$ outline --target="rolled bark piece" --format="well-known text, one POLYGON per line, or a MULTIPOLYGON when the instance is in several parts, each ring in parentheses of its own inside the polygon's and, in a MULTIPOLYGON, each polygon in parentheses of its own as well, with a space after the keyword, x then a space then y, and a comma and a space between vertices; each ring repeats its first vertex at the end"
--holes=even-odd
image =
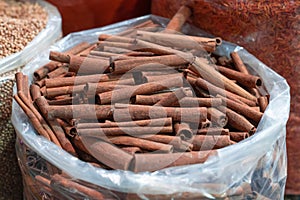
MULTIPOLYGON (((128 59, 132 59, 132 57, 122 54, 118 54, 109 52, 101 51, 91 51, 89 55, 88 56, 88 57, 92 57, 92 56, 96 58, 98 57, 102 58, 104 57, 109 58, 109 59, 114 61, 117 60, 128 59)), ((115 48, 117 47, 113 47, 111 48, 115 48)))
POLYGON ((175 126, 174 127, 176 136, 179 136, 183 141, 190 140, 192 138, 193 138, 194 133, 193 132, 190 127, 188 123, 177 123, 173 125, 175 126))
POLYGON ((222 99, 220 98, 206 98, 188 97, 183 97, 179 102, 180 107, 213 107, 217 107, 222 105, 222 99))
POLYGON ((110 91, 116 89, 121 89, 126 88, 126 87, 131 85, 135 85, 135 82, 133 78, 128 78, 130 79, 121 79, 114 81, 105 82, 93 83, 86 83, 84 90, 86 94, 92 94, 95 96, 96 94, 105 92, 110 91))
POLYGON ((225 105, 229 108, 236 112, 241 114, 246 117, 253 120, 258 123, 261 119, 263 115, 263 113, 255 110, 252 108, 246 105, 242 105, 234 101, 227 98, 223 97, 219 95, 216 96, 220 98, 221 98, 225 105))
POLYGON ((14 95, 14 98, 19 105, 25 113, 31 122, 33 126, 38 133, 46 138, 51 141, 50 137, 48 133, 43 127, 38 119, 34 114, 23 102, 18 95, 14 95))
POLYGON ((231 52, 230 55, 234 64, 234 65, 238 71, 243 72, 241 73, 247 74, 249 73, 246 66, 244 64, 237 52, 231 52))
POLYGON ((182 35, 176 34, 160 33, 156 32, 156 33, 138 30, 137 33, 137 38, 143 40, 165 46, 169 46, 178 48, 183 49, 188 49, 205 50, 209 52, 211 52, 215 51, 216 46, 221 44, 222 40, 219 38, 208 38, 193 36, 182 35))
POLYGON ((266 96, 262 96, 258 98, 258 102, 260 109, 261 112, 264 112, 266 109, 268 105, 268 98, 266 96))
POLYGON ((195 135, 191 141, 193 145, 193 151, 200 151, 207 150, 218 149, 231 145, 230 137, 227 135, 195 135))
POLYGON ((64 131, 60 125, 57 121, 56 119, 52 120, 48 120, 49 124, 57 137, 63 149, 68 152, 74 156, 77 156, 77 154, 75 150, 70 141, 66 137, 64 131))
POLYGON ((260 77, 248 74, 247 74, 230 69, 225 67, 219 66, 217 66, 217 70, 219 70, 222 74, 231 79, 235 80, 242 85, 249 88, 254 88, 262 86, 262 81, 260 78, 260 77))
POLYGON ((34 101, 41 96, 41 94, 40 87, 34 84, 31 84, 30 87, 30 91, 32 100, 34 101))
POLYGON ((40 87, 40 88, 44 86, 45 86, 45 84, 46 78, 42 79, 38 81, 35 81, 34 84, 40 87))
POLYGON ((207 128, 199 129, 197 132, 198 135, 228 135, 229 133, 229 129, 227 129, 216 127, 209 127, 211 128, 207 128))
POLYGON ((239 142, 249 137, 250 136, 248 132, 229 132, 230 139, 236 142, 239 142))
POLYGON ((256 101, 256 97, 255 97, 251 94, 242 88, 238 85, 234 83, 226 77, 217 71, 211 66, 205 62, 201 61, 201 59, 197 57, 196 56, 192 65, 197 73, 201 75, 204 79, 213 84, 219 87, 224 87, 225 89, 245 98, 254 101, 256 101))
POLYGON ((123 42, 118 42, 110 41, 104 40, 106 41, 101 41, 97 42, 97 49, 102 50, 103 50, 104 47, 107 46, 121 48, 127 49, 134 50, 137 48, 136 44, 123 42))
POLYGON ((157 119, 152 119, 142 120, 123 122, 114 122, 107 120, 103 123, 80 123, 76 124, 76 128, 80 129, 87 128, 101 128, 120 127, 137 127, 141 126, 152 127, 156 127, 171 126, 172 124, 172 118, 159 118, 157 119))
POLYGON ((207 109, 208 119, 214 124, 220 127, 222 127, 226 126, 226 125, 228 121, 228 120, 225 114, 215 108, 211 107, 207 109))
POLYGON ((177 77, 173 78, 169 78, 162 80, 158 82, 152 82, 139 85, 128 88, 126 90, 120 89, 112 91, 101 93, 98 95, 100 104, 105 104, 119 102, 117 101, 125 99, 129 99, 133 96, 141 94, 149 94, 174 87, 182 87, 183 85, 183 79, 180 77, 177 77))
POLYGON ((79 99, 80 99, 78 95, 77 96, 67 97, 61 99, 57 99, 49 100, 47 101, 49 105, 62 105, 79 104, 79 99))
POLYGON ((161 93, 150 95, 137 95, 136 94, 135 99, 134 103, 136 104, 147 105, 152 105, 156 103, 163 98, 167 96, 171 93, 173 92, 163 92, 165 93, 161 93))
POLYGON ((181 138, 177 136, 164 135, 160 135, 156 134, 157 135, 141 135, 140 138, 147 140, 148 140, 161 143, 168 144, 173 146, 175 150, 180 151, 191 151, 193 146, 193 145, 187 142, 181 140, 181 138))
POLYGON ((145 64, 154 63, 156 63, 169 66, 176 66, 188 64, 188 61, 181 57, 177 55, 166 55, 164 56, 159 56, 147 57, 139 58, 124 60, 114 61, 113 64, 114 72, 112 73, 122 74, 120 73, 125 73, 137 67, 142 66, 145 64))
POLYGON ((132 76, 131 74, 127 74, 123 76, 118 75, 104 74, 94 74, 92 75, 79 76, 71 77, 55 78, 51 79, 47 79, 45 80, 45 84, 47 88, 58 87, 65 86, 80 85, 88 83, 94 83, 111 81, 115 81, 122 77, 123 78, 131 78, 132 76))
POLYGON ((255 126, 250 123, 246 118, 239 114, 235 112, 230 109, 223 106, 221 106, 216 108, 222 112, 227 114, 226 115, 228 118, 228 124, 234 128, 240 131, 244 131, 249 133, 251 136, 256 130, 255 126))
POLYGON ((138 152, 138 153, 142 153, 142 150, 138 147, 122 147, 121 149, 126 152, 130 154, 131 155, 133 155, 138 152))
POLYGON ((23 86, 23 90, 22 91, 26 98, 30 100, 31 102, 31 97, 30 93, 29 88, 28 76, 27 75, 23 75, 23 80, 22 78, 23 84, 22 82, 23 86))
POLYGON ((192 152, 181 153, 163 154, 156 154, 158 153, 152 154, 151 153, 145 154, 135 154, 133 164, 131 170, 135 172, 139 172, 150 171, 150 172, 159 170, 164 168, 176 166, 189 165, 193 164, 204 163, 208 158, 210 156, 216 155, 216 151, 194 151, 192 152))
MULTIPOLYGON (((52 71, 58 67, 59 62, 52 61, 37 70, 34 73, 34 75, 37 80, 41 80, 42 78, 46 77, 47 74, 52 71)), ((83 42, 71 48, 71 49, 67 51, 65 52, 71 54, 75 55, 82 51, 90 46, 91 45, 86 42, 83 42)))
POLYGON ((121 54, 125 56, 153 56, 155 55, 151 52, 144 52, 134 51, 127 49, 115 47, 105 46, 103 48, 104 53, 105 52, 109 52, 117 54, 121 54))
POLYGON ((59 77, 62 75, 64 75, 69 71, 69 67, 68 64, 65 64, 58 66, 56 69, 48 73, 46 77, 50 79, 52 78, 59 77))
POLYGON ((74 126, 73 126, 61 119, 57 118, 56 119, 57 121, 64 130, 67 135, 71 138, 73 138, 77 136, 79 135, 76 135, 77 132, 74 126))
POLYGON ((78 85, 74 86, 67 86, 51 88, 46 88, 46 95, 44 95, 48 98, 52 98, 58 96, 72 94, 74 96, 79 93, 83 93, 85 85, 78 85))
POLYGON ((168 95, 164 97, 155 104, 153 105, 158 106, 170 106, 175 103, 182 99, 183 98, 187 96, 185 89, 181 87, 182 88, 177 89, 168 95))
POLYGON ((113 115, 112 108, 110 105, 103 105, 99 106, 99 105, 82 104, 80 105, 75 105, 55 106, 49 106, 47 109, 47 116, 49 120, 56 118, 67 119, 79 118, 88 119, 111 119, 113 115))
POLYGON ((224 89, 218 87, 201 78, 193 79, 189 79, 188 77, 188 81, 192 84, 194 84, 199 87, 203 89, 208 91, 209 93, 213 95, 217 95, 218 94, 233 100, 237 100, 236 99, 245 103, 250 106, 256 106, 256 99, 255 101, 247 99, 235 94, 224 89), (193 82, 195 83, 192 83, 193 82))
POLYGON ((40 68, 34 72, 34 77, 38 80, 40 80, 46 77, 47 74, 52 71, 58 67, 60 63, 55 61, 50 61, 50 62, 40 68))
POLYGON ((113 137, 108 140, 114 144, 119 145, 133 146, 138 147, 145 150, 150 151, 160 152, 165 153, 169 153, 173 152, 173 146, 171 145, 160 143, 133 137, 125 136, 120 136, 116 137, 113 137))
POLYGON ((98 40, 101 41, 115 42, 128 43, 134 43, 135 41, 135 39, 126 37, 119 36, 115 35, 101 34, 98 36, 98 40))
POLYGON ((87 187, 82 184, 77 183, 58 174, 56 174, 52 176, 51 181, 51 187, 56 188, 62 187, 65 189, 59 189, 62 190, 69 191, 70 189, 71 188, 79 193, 80 193, 89 198, 94 199, 104 200, 105 198, 101 193, 89 187, 87 187))
POLYGON ((24 76, 22 72, 17 72, 15 75, 16 84, 17 88, 17 91, 21 91, 24 92, 24 76))
POLYGON ((166 30, 171 30, 175 31, 180 32, 183 25, 186 21, 192 14, 191 8, 186 5, 184 5, 179 8, 179 9, 169 22, 167 26, 166 25, 166 30))
POLYGON ((207 107, 189 108, 166 107, 150 106, 138 105, 120 104, 116 104, 115 107, 114 114, 113 114, 115 121, 127 121, 132 120, 151 119, 168 117, 172 117, 172 120, 176 122, 186 122, 199 123, 206 120, 207 118, 207 107))
MULTIPOLYGON (((163 80, 165 77, 166 79, 166 75, 157 75, 153 76, 143 75, 142 80, 143 83, 146 83, 159 81, 163 80)), ((168 78, 172 78, 179 77, 184 78, 183 74, 179 73, 171 73, 173 74, 168 74, 167 78, 168 76, 168 78)))
POLYGON ((69 63, 69 72, 73 72, 83 74, 97 74, 106 72, 110 72, 110 61, 108 60, 97 59, 78 56, 73 56, 61 53, 55 52, 50 52, 50 59, 56 61, 65 63, 69 63))
POLYGON ((212 126, 212 122, 210 120, 206 119, 206 121, 200 123, 200 129, 210 128, 212 126))
POLYGON ((60 147, 62 147, 57 137, 53 131, 51 129, 47 123, 44 119, 43 117, 34 106, 32 102, 27 98, 26 97, 23 93, 23 92, 20 91, 17 93, 20 98, 22 101, 35 116, 42 126, 46 131, 48 134, 50 138, 53 143, 60 147))
POLYGON ((97 139, 89 137, 86 137, 82 139, 83 146, 88 147, 88 152, 100 162, 114 169, 128 170, 133 158, 133 156, 122 150, 114 145, 104 141, 97 139))
POLYGON ((172 126, 160 126, 158 127, 152 126, 150 127, 119 127, 99 128, 78 128, 76 129, 77 133, 78 134, 82 136, 97 137, 99 136, 101 138, 107 136, 118 136, 127 134, 128 135, 132 135, 136 136, 144 134, 150 134, 148 135, 162 133, 166 134, 170 133, 169 134, 173 132, 173 130, 172 126))

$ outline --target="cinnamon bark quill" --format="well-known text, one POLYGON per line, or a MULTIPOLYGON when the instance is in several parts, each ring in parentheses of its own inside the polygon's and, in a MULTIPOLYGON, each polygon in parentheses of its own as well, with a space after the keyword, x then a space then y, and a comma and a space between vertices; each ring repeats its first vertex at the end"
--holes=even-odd
MULTIPOLYGON (((54 61, 52 61, 37 70, 34 73, 34 75, 37 80, 40 80, 44 78, 50 72, 57 68, 59 63, 54 61)), ((74 55, 77 54, 90 46, 91 45, 86 42, 83 42, 70 49, 70 50, 66 52, 74 55)))
POLYGON ((56 61, 64 63, 69 63, 69 72, 73 72, 81 74, 91 74, 102 73, 110 71, 110 61, 101 59, 89 58, 77 56, 70 55, 57 52, 50 52, 50 57, 49 55, 50 60, 56 61))
POLYGON ((167 26, 165 31, 173 30, 174 31, 180 32, 183 25, 186 21, 192 14, 192 12, 190 6, 189 7, 187 3, 186 5, 182 5, 175 15, 173 17, 169 22, 167 26))

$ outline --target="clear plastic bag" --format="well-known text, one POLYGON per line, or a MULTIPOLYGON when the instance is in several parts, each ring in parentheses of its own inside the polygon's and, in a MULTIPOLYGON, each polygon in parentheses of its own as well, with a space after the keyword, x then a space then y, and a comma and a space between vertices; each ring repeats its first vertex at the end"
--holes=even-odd
POLYGON ((62 27, 61 29, 62 21, 61 16, 56 7, 42 0, 32 1, 37 3, 46 10, 48 14, 48 18, 46 26, 25 48, 21 51, 17 53, 13 54, 2 59, 0 59, 0 69, 1 73, 4 73, 13 70, 26 64, 33 58, 41 51, 47 48, 60 38, 61 38, 62 34, 62 27))
MULTIPOLYGON (((81 161, 35 133, 27 118, 14 101, 12 120, 19 137, 31 150, 43 158, 45 162, 56 167, 65 173, 68 180, 77 181, 104 193, 109 191, 111 196, 106 198, 117 199, 132 199, 136 198, 147 199, 181 199, 185 198, 196 199, 224 199, 228 197, 232 199, 258 198, 263 197, 274 199, 283 199, 286 176, 286 148, 285 144, 286 124, 289 114, 289 102, 290 98, 289 87, 285 80, 241 47, 224 41, 217 52, 221 55, 228 55, 232 51, 238 51, 242 59, 253 73, 260 75, 270 96, 270 103, 262 118, 254 135, 239 143, 217 150, 217 155, 211 157, 205 163, 185 166, 168 168, 154 172, 133 173, 129 171, 115 170, 105 170, 81 161), (254 193, 248 194, 246 188, 250 188, 254 193)), ((116 34, 149 19, 163 26, 168 22, 160 17, 150 15, 122 22, 101 28, 74 33, 67 36, 50 48, 51 50, 62 51, 82 41, 95 42, 100 33, 116 34)), ((25 67, 23 71, 31 80, 34 70, 48 62, 49 50, 42 53, 25 67)), ((59 189, 54 184, 50 184, 50 189, 54 190, 56 195, 60 195, 71 199, 76 198, 72 194, 80 191, 76 190, 59 189)), ((199 29, 186 25, 183 30, 194 34, 203 33, 199 29)), ((25 171, 32 179, 41 172, 35 172, 28 167, 25 171)), ((26 155, 22 152, 18 155, 21 165, 26 165, 26 155)), ((54 174, 47 174, 48 178, 54 174)), ((51 193, 45 191, 41 194, 51 193)))

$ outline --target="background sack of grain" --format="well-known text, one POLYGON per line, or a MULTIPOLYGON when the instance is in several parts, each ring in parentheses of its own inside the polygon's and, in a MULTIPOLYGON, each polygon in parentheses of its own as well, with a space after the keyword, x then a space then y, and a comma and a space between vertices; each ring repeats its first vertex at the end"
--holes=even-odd
MULTIPOLYGON (((1 23, 1 35, 0 40, 4 40, 8 38, 9 41, 1 41, 1 48, 10 48, 15 46, 14 42, 22 40, 26 46, 22 47, 19 52, 10 55, 0 59, 0 167, 0 199, 22 199, 22 176, 19 168, 15 151, 15 143, 16 135, 11 120, 13 86, 15 81, 14 74, 22 69, 25 64, 32 60, 35 55, 39 54, 42 50, 47 48, 62 36, 61 21, 61 17, 57 9, 49 3, 42 1, 29 1, 26 3, 35 2, 41 6, 27 5, 22 5, 8 8, 2 7, 0 9, 0 17, 1 21, 10 23, 1 23), (42 30, 38 29, 34 30, 35 22, 41 23, 42 19, 36 20, 37 17, 43 18, 48 17, 45 21, 46 25, 42 30), (16 31, 17 28, 32 31, 32 32, 27 35, 20 30, 16 31), (33 38, 31 34, 36 34, 36 37, 33 38), (4 43, 10 42, 10 45, 5 45, 4 43), (8 32, 5 32, 5 26, 8 32), (30 10, 26 10, 28 6, 30 10), (42 11, 37 9, 45 9, 42 11), (39 16, 40 13, 44 16, 39 16), (41 31, 38 33, 35 31, 41 31), (46 12, 46 17, 44 12, 46 12)), ((7 49, 0 49, 8 53, 11 53, 15 50, 7 49)), ((14 3, 13 1, 9 1, 7 2, 14 3)), ((43 28, 39 26, 35 28, 43 28)))
MULTIPOLYGON (((300 1, 286 0, 264 1, 257 1, 249 0, 245 1, 233 0, 194 0, 193 9, 193 14, 189 21, 192 24, 214 35, 242 46, 259 59, 286 79, 291 87, 291 109, 290 118, 287 127, 288 173, 286 192, 287 194, 300 195, 300 175, 299 171, 300 165, 300 153, 299 149, 300 141, 300 125, 300 118, 299 114, 300 106, 299 100, 300 96, 300 63, 300 1)), ((157 15, 170 18, 174 15, 184 1, 162 0, 153 0, 151 12, 157 15)))
MULTIPOLYGON (((168 195, 168 197, 183 197, 179 195, 194 194, 202 195, 219 194, 233 187, 237 187, 244 181, 248 181, 251 185, 252 189, 272 199, 276 199, 283 198, 284 189, 286 178, 286 158, 285 137, 286 131, 285 127, 289 113, 289 87, 284 79, 242 48, 224 41, 220 47, 219 52, 223 55, 229 56, 229 52, 239 49, 239 54, 244 62, 256 73, 260 76, 266 84, 266 88, 271 96, 271 101, 257 129, 257 133, 243 142, 218 150, 218 156, 211 157, 208 163, 180 167, 170 168, 151 173, 134 173, 129 171, 115 170, 106 170, 94 167, 86 163, 79 160, 44 138, 36 134, 25 115, 18 105, 14 103, 12 119, 13 123, 18 135, 24 143, 32 151, 43 157, 46 162, 50 163, 70 176, 75 180, 88 181, 88 185, 93 184, 97 186, 104 187, 108 190, 129 193, 134 193, 140 195, 168 195), (219 187, 215 189, 203 187, 204 183, 217 184, 222 184, 223 187, 219 187)), ((96 42, 98 34, 103 33, 116 34, 149 19, 162 26, 167 25, 167 20, 152 15, 134 19, 97 29, 89 30, 72 34, 64 38, 50 48, 51 50, 58 51, 63 51, 83 41, 90 42, 96 42)), ((43 52, 35 59, 26 66, 23 71, 31 79, 34 71, 44 63, 48 62, 49 50, 43 52)), ((194 34, 201 33, 199 29, 187 25, 183 30, 194 34)), ((30 174, 32 180, 36 175, 40 175, 39 172, 27 171, 23 173, 30 174)), ((26 155, 21 154, 19 159, 23 161, 26 155)), ((54 194, 60 194, 55 188, 50 188, 57 192, 54 194)), ((69 195, 62 192, 61 195, 69 195)))

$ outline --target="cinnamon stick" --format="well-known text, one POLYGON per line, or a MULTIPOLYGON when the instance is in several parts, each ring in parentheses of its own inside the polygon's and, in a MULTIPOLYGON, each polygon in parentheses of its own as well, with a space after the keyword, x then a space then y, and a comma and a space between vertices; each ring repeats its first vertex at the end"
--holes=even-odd
POLYGON ((216 109, 216 108, 211 107, 207 109, 208 119, 214 124, 220 127, 222 127, 226 126, 226 125, 228 121, 228 119, 225 114, 216 109))
POLYGON ((198 135, 228 135, 229 133, 229 129, 226 129, 218 127, 211 127, 207 128, 199 129, 197 132, 198 135))
POLYGON ((230 137, 227 135, 195 135, 191 141, 193 145, 193 151, 197 151, 202 150, 200 151, 206 150, 217 149, 225 147, 231 145, 230 137))
POLYGON ((176 136, 164 135, 155 134, 157 135, 141 135, 140 138, 147 140, 148 140, 161 143, 168 144, 172 145, 173 146, 175 150, 180 151, 191 151, 193 146, 193 145, 185 141, 182 141, 180 137, 176 136))
POLYGON ((97 160, 106 165, 114 169, 128 170, 133 158, 133 156, 127 153, 114 145, 107 142, 102 141, 98 139, 96 139, 89 137, 87 137, 83 139, 83 143, 88 149, 91 155, 95 157, 97 160))
POLYGON ((224 104, 225 105, 229 108, 236 112, 241 114, 246 117, 253 120, 257 123, 260 121, 263 115, 264 114, 260 112, 255 110, 250 107, 246 105, 242 105, 234 101, 227 98, 223 97, 219 95, 216 96, 220 98, 221 98, 224 104))
POLYGON ((105 60, 99 59, 76 56, 69 55, 57 52, 50 52, 50 59, 56 61, 57 61, 65 63, 69 63, 69 72, 73 72, 81 74, 99 74, 110 71, 110 64, 109 60, 105 60))
POLYGON ((204 50, 210 52, 216 51, 215 50, 217 45, 220 45, 223 41, 219 38, 208 38, 193 36, 182 35, 176 34, 160 33, 156 33, 138 30, 137 33, 137 38, 146 41, 158 44, 165 46, 170 46, 182 49, 189 49, 204 50))
POLYGON ((115 61, 113 63, 114 72, 112 73, 122 74, 120 73, 125 73, 137 67, 142 66, 146 64, 152 63, 156 63, 169 66, 176 66, 188 64, 188 61, 177 55, 167 55, 163 56, 158 56, 139 58, 125 60, 121 60, 115 61))
POLYGON ((42 116, 34 106, 31 101, 26 97, 22 91, 20 91, 17 93, 20 98, 30 111, 35 115, 36 119, 40 122, 42 126, 48 134, 52 142, 58 146, 61 147, 61 145, 57 137, 53 131, 51 129, 47 123, 42 116))
POLYGON ((79 93, 83 93, 85 85, 77 85, 75 86, 67 86, 51 88, 46 88, 46 95, 44 95, 48 98, 52 98, 58 96, 72 94, 74 97, 74 95, 79 93))
POLYGON ((30 120, 33 126, 38 133, 43 136, 49 140, 51 140, 49 135, 45 129, 42 126, 40 122, 30 109, 28 108, 20 98, 18 95, 14 95, 14 98, 19 105, 25 113, 30 120))
POLYGON ((218 109, 224 113, 226 113, 226 115, 228 118, 228 124, 234 128, 240 131, 245 131, 249 133, 249 134, 253 134, 256 130, 255 126, 250 123, 246 118, 239 114, 235 112, 230 109, 223 106, 219 106, 218 109))
POLYGON ((149 94, 174 87, 182 87, 183 85, 183 79, 180 77, 177 77, 173 78, 168 78, 158 82, 153 83, 153 82, 143 84, 131 87, 126 90, 120 89, 112 91, 101 93, 98 95, 99 99, 100 104, 114 103, 120 101, 118 100, 128 99, 132 97, 133 96, 140 94, 149 94))
POLYGON ((133 146, 138 147, 145 150, 149 151, 153 151, 156 153, 160 152, 165 153, 171 153, 173 150, 173 146, 171 145, 160 143, 142 139, 141 138, 137 138, 125 136, 117 136, 119 137, 114 137, 109 139, 113 144, 120 145, 133 146))
POLYGON ((192 14, 192 12, 189 6, 185 5, 182 5, 176 13, 169 22, 167 26, 166 25, 166 30, 171 30, 175 31, 180 32, 183 25, 186 21, 192 14))
POLYGON ((101 193, 91 188, 75 182, 64 177, 58 174, 56 174, 52 176, 51 181, 51 187, 55 188, 59 187, 63 187, 64 188, 63 190, 67 191, 71 188, 87 197, 95 199, 103 200, 106 198, 101 193))
POLYGON ((268 98, 266 96, 262 96, 258 98, 258 102, 260 109, 261 112, 264 112, 266 109, 268 105, 268 98))
MULTIPOLYGON (((85 84, 89 82, 90 83, 94 83, 110 81, 114 81, 118 80, 121 76, 108 74, 94 74, 92 75, 79 76, 71 77, 55 78, 51 79, 47 79, 45 80, 45 84, 47 88, 58 87, 66 86, 79 85, 85 84)), ((129 78, 133 77, 129 74, 124 75, 126 76, 122 76, 125 78, 129 78)))
POLYGON ((151 153, 143 154, 135 154, 134 159, 134 164, 132 169, 131 170, 135 172, 154 171, 169 167, 187 165, 194 164, 203 163, 211 156, 216 155, 216 151, 195 151, 191 152, 182 153, 162 154, 149 154, 151 153))
POLYGON ((247 132, 229 132, 230 139, 236 142, 239 142, 249 137, 249 133, 247 132))
POLYGON ((193 136, 194 135, 193 132, 190 127, 188 123, 178 123, 174 124, 174 127, 176 136, 179 136, 183 141, 190 140, 193 136))
POLYGON ((216 107, 222 105, 222 99, 220 98, 207 98, 189 97, 184 97, 179 101, 180 107, 216 107))
POLYGON ((219 94, 220 95, 224 96, 233 100, 237 99, 242 102, 245 103, 250 106, 256 106, 256 99, 255 101, 249 100, 240 96, 223 89, 216 86, 215 86, 207 81, 201 78, 193 79, 188 78, 188 80, 192 85, 194 81, 194 83, 195 85, 208 91, 209 91, 210 94, 215 95, 219 94))
POLYGON ((156 127, 171 126, 172 124, 172 118, 159 118, 157 119, 149 119, 143 120, 131 121, 125 122, 127 121, 121 122, 114 122, 107 120, 106 119, 104 123, 80 123, 76 124, 76 128, 80 129, 87 128, 102 128, 121 127, 137 127, 141 126, 152 127, 156 127))
POLYGON ((166 134, 174 132, 172 126, 157 126, 145 127, 139 126, 141 127, 117 127, 97 128, 76 128, 77 134, 84 136, 105 138, 105 136, 114 136, 127 135, 132 135, 137 136, 143 134, 151 135, 152 134, 162 133, 166 134))
POLYGON ((34 101, 41 96, 41 94, 40 87, 34 84, 31 84, 30 87, 30 91, 32 100, 34 101))
POLYGON ((247 74, 240 72, 224 67, 220 66, 216 66, 217 70, 219 70, 222 74, 231 79, 235 80, 242 85, 248 88, 254 88, 262 86, 262 81, 260 78, 260 77, 248 74, 247 74))
POLYGON ((55 106, 49 106, 47 109, 47 116, 49 120, 56 118, 67 119, 77 118, 90 119, 111 119, 113 115, 112 109, 110 105, 100 105, 102 106, 96 105, 83 104, 79 105, 75 105, 55 106))
POLYGON ((149 106, 139 105, 135 105, 125 104, 127 105, 116 104, 115 107, 114 113, 114 117, 115 121, 126 121, 130 120, 151 119, 167 117, 172 117, 172 120, 176 122, 187 122, 198 123, 207 119, 207 108, 203 107, 193 108, 187 108, 167 107, 149 106))
POLYGON ((156 106, 169 106, 182 99, 182 98, 187 96, 185 89, 181 87, 181 88, 178 89, 174 91, 165 97, 164 97, 158 101, 158 102, 153 105, 156 106))

